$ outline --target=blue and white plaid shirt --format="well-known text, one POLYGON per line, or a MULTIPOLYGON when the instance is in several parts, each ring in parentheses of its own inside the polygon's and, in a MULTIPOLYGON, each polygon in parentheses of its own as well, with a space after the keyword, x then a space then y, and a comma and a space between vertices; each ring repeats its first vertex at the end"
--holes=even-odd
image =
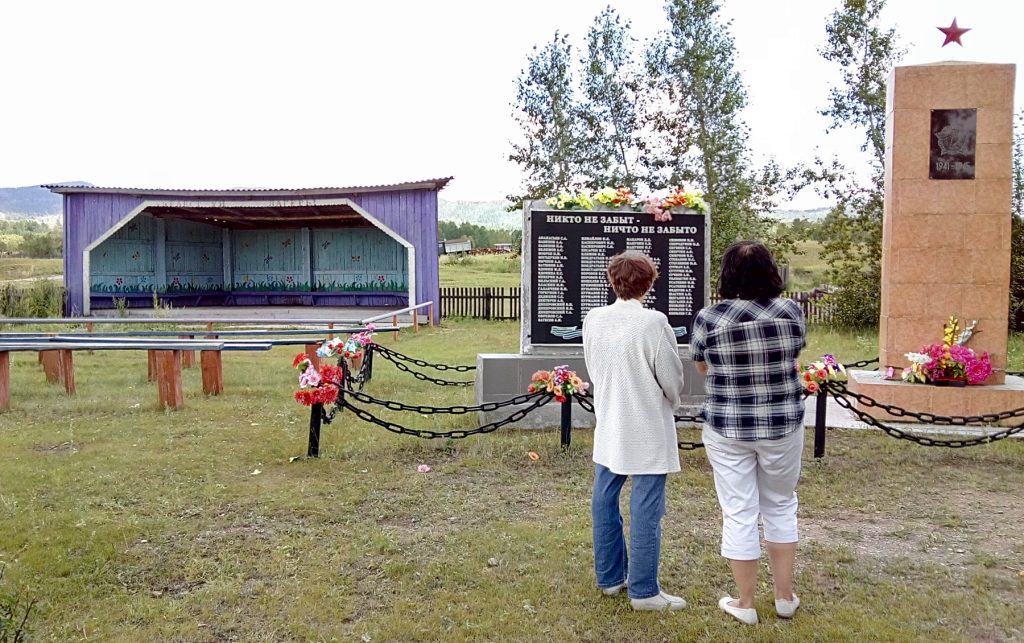
POLYGON ((790 299, 777 298, 757 300, 730 299, 700 310, 694 320, 690 354, 694 361, 703 361, 707 363, 706 397, 702 407, 704 422, 723 437, 746 441, 779 439, 802 428, 804 411, 802 388, 796 368, 796 358, 805 344, 805 322, 799 305, 790 299))

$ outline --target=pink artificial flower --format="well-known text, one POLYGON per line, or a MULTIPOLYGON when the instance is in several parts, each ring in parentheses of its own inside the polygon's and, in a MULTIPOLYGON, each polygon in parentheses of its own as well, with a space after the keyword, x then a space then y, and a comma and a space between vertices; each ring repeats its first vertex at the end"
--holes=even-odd
POLYGON ((420 473, 426 473, 431 471, 431 467, 429 465, 425 464, 422 464, 418 465, 417 470, 420 473))
POLYGON ((816 382, 811 381, 806 383, 805 386, 806 391, 812 394, 817 393, 820 387, 816 382))
POLYGON ((300 386, 305 387, 315 387, 319 385, 321 381, 321 377, 318 371, 311 365, 300 375, 299 380, 300 386))

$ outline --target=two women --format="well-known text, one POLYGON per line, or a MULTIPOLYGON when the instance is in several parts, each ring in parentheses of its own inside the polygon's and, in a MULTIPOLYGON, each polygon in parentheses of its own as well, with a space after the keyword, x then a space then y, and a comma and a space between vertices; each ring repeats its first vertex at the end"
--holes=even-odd
MULTIPOLYGON (((760 243, 745 241, 734 243, 724 254, 719 289, 724 301, 700 311, 694 320, 690 354, 699 372, 706 374, 703 437, 723 515, 722 554, 730 563, 740 597, 724 596, 719 603, 722 610, 744 623, 758 622, 754 602, 760 546, 757 522, 760 515, 772 570, 777 615, 792 618, 800 603, 791 586, 797 538, 795 487, 799 476, 803 436, 803 401, 794 361, 805 344, 805 325, 799 305, 780 297, 783 283, 770 252, 760 243)), ((630 567, 629 587, 634 609, 679 609, 686 603, 657 590, 657 557, 664 504, 664 473, 679 471, 673 415, 683 387, 674 338, 663 315, 642 308, 641 301, 657 275, 652 264, 635 283, 646 287, 620 290, 624 265, 634 274, 646 256, 618 255, 609 265, 609 278, 619 299, 613 305, 592 310, 584 323, 584 351, 595 392, 596 426, 594 456, 597 471, 593 495, 595 565, 598 582, 607 595, 617 593, 626 583, 626 554, 618 508, 618 493, 626 474, 635 474, 631 506, 631 548, 636 569, 630 567), (643 477, 661 475, 660 490, 648 492, 643 477), (634 582, 643 582, 634 592, 634 582)))

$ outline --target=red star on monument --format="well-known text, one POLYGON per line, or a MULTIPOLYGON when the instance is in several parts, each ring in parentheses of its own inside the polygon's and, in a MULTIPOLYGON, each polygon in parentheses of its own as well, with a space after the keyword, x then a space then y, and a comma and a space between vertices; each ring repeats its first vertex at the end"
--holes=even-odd
POLYGON ((962 47, 962 43, 960 39, 963 34, 972 29, 968 28, 959 28, 955 16, 950 27, 938 27, 936 28, 945 34, 945 39, 941 47, 943 47, 952 42, 954 42, 962 47))

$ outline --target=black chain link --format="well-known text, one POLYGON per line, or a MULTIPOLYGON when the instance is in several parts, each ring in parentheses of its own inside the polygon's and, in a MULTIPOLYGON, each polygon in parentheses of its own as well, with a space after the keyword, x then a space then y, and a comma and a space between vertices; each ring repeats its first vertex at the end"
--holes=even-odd
POLYGON ((852 413, 862 421, 881 430, 892 437, 912 442, 924 446, 962 448, 995 442, 1024 431, 1024 423, 986 435, 962 439, 940 439, 921 436, 883 423, 866 412, 856 408, 847 396, 851 397, 869 407, 875 407, 897 417, 909 416, 931 424, 964 426, 967 422, 956 422, 955 420, 981 421, 989 418, 1005 419, 1024 415, 1024 409, 980 416, 939 416, 929 413, 917 413, 891 405, 880 403, 867 396, 851 393, 840 383, 832 382, 827 384, 829 392, 838 404, 852 413))
MULTIPOLYGON (((592 398, 587 394, 574 393, 573 397, 582 409, 594 414, 594 408, 592 398)), ((704 448, 703 442, 678 441, 678 448, 681 450, 694 450, 704 448)), ((697 416, 687 415, 678 415, 674 416, 675 422, 681 422, 700 423, 701 419, 697 416)))
POLYGON ((874 358, 846 364, 843 365, 845 369, 859 368, 873 364, 879 363, 879 357, 874 358))
POLYGON ((378 352, 386 359, 390 361, 403 361, 408 362, 420 367, 431 368, 442 371, 466 372, 476 370, 476 365, 449 365, 438 363, 431 363, 405 355, 387 347, 378 344, 374 344, 374 349, 378 352))
POLYGON ((363 403, 378 405, 396 411, 416 412, 424 415, 435 414, 464 414, 476 412, 489 412, 505 407, 530 402, 542 396, 554 397, 546 392, 541 392, 524 394, 505 400, 470 406, 460 406, 440 407, 421 405, 411 405, 393 401, 379 399, 358 391, 348 390, 346 395, 363 403))
POLYGON ((475 381, 455 381, 436 378, 412 370, 402 360, 421 366, 435 368, 439 370, 453 370, 459 372, 464 372, 475 369, 475 366, 451 366, 440 364, 433 364, 403 355, 380 345, 374 343, 372 351, 379 354, 393 364, 400 370, 409 373, 419 380, 442 386, 459 386, 466 387, 475 385, 475 381))
MULTIPOLYGON (((533 394, 535 401, 527 408, 518 410, 506 418, 480 426, 474 429, 470 429, 443 431, 434 431, 418 429, 410 429, 396 423, 381 419, 364 410, 353 405, 346 399, 341 401, 342 405, 363 420, 382 427, 394 433, 413 436, 426 439, 444 438, 457 439, 465 438, 473 435, 492 432, 508 424, 521 420, 531 412, 545 405, 554 398, 549 395, 533 394)), ((501 403, 504 407, 508 403, 501 403)))
POLYGON ((908 410, 901 407, 880 402, 866 395, 849 391, 844 382, 828 382, 827 387, 834 397, 838 395, 851 397, 864 406, 878 408, 895 417, 910 417, 921 423, 950 426, 964 426, 972 424, 995 424, 1008 419, 1024 417, 1024 407, 998 413, 966 416, 951 416, 937 415, 927 412, 917 412, 908 410))

